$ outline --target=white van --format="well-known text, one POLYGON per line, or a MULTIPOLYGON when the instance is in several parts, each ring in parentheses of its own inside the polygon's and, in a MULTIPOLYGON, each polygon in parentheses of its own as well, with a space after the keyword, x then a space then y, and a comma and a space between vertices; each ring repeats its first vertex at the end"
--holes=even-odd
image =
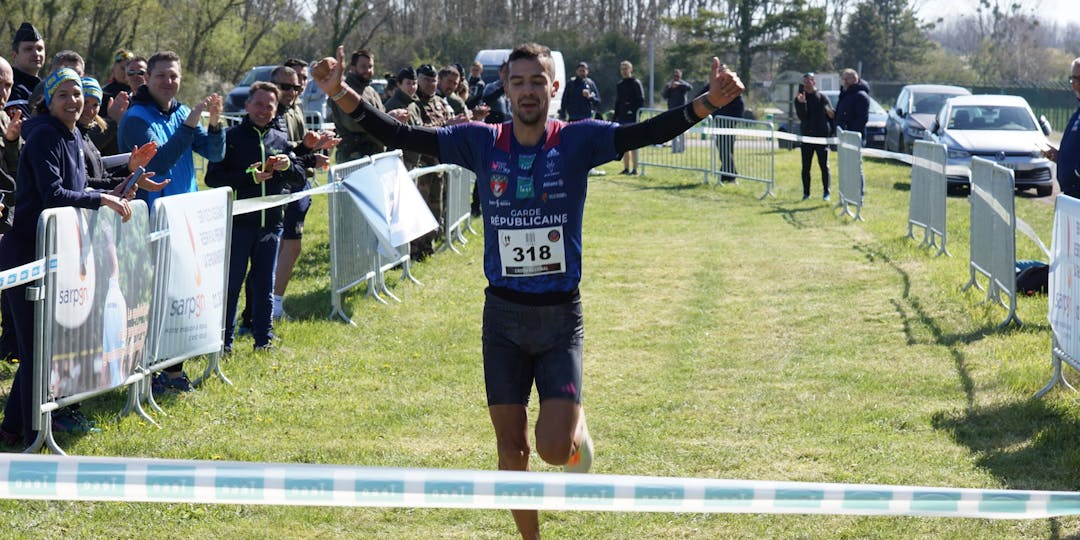
MULTIPOLYGON (((482 80, 489 84, 498 79, 498 69, 501 64, 506 61, 512 49, 489 49, 479 51, 474 59, 483 66, 482 80)), ((549 104, 548 117, 556 117, 561 104, 564 89, 567 83, 565 67, 563 56, 560 51, 552 51, 551 54, 554 61, 555 79, 558 83, 556 94, 549 104)))

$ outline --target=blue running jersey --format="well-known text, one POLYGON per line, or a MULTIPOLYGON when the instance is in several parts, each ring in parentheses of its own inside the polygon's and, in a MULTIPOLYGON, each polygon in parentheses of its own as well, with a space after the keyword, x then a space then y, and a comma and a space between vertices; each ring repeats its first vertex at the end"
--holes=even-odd
POLYGON ((614 123, 589 120, 571 123, 548 119, 544 138, 536 146, 524 147, 513 137, 512 122, 496 125, 468 123, 438 129, 441 162, 461 165, 475 172, 484 221, 484 272, 491 285, 526 293, 568 292, 577 288, 581 278, 582 236, 582 218, 586 194, 588 171, 596 166, 619 158, 614 147, 614 123))

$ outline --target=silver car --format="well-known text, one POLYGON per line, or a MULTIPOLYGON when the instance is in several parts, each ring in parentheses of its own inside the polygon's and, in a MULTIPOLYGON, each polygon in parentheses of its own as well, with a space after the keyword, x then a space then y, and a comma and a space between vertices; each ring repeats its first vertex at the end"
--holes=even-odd
POLYGON ((946 101, 932 123, 930 139, 947 147, 947 178, 950 188, 967 187, 970 182, 970 163, 973 155, 991 160, 1014 171, 1016 189, 1035 188, 1038 196, 1049 196, 1053 189, 1052 163, 1041 154, 1049 145, 1046 137, 1052 129, 1044 117, 1037 119, 1025 99, 1019 96, 997 95, 956 96, 946 101))
POLYGON ((947 98, 959 95, 971 95, 968 90, 961 87, 942 85, 913 84, 904 86, 901 90, 894 108, 889 110, 885 130, 885 150, 911 154, 915 140, 928 140, 928 132, 933 119, 947 98))

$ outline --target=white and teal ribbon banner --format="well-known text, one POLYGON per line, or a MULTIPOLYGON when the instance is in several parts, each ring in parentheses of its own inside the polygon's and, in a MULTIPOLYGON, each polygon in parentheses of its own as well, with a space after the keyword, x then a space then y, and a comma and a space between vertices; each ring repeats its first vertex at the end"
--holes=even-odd
POLYGON ((0 499, 26 499, 228 504, 369 507, 403 507, 645 512, 836 514, 930 516, 1005 519, 1031 519, 1080 514, 1080 493, 1066 492, 760 481, 524 472, 381 468, 346 466, 31 455, 1 455, 0 460, 0 499))

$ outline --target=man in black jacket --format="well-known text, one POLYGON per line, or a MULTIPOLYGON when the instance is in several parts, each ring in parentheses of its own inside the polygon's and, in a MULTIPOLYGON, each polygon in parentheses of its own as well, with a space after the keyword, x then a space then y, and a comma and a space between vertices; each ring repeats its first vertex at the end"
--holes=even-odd
MULTIPOLYGON (((816 137, 828 137, 832 130, 830 122, 834 114, 827 97, 817 91, 814 73, 808 72, 803 77, 801 90, 796 97, 795 109, 801 124, 800 132, 803 136, 816 137)), ((828 161, 828 148, 826 144, 810 144, 805 141, 801 143, 802 165, 803 201, 810 197, 810 167, 816 153, 821 173, 823 188, 823 200, 829 201, 830 197, 830 175, 828 161)))
MULTIPOLYGON (((226 148, 224 160, 209 164, 205 179, 208 187, 232 187, 237 200, 280 194, 289 190, 301 188, 305 182, 305 170, 302 162, 289 152, 290 145, 287 135, 275 120, 279 91, 271 82, 257 82, 252 85, 245 107, 247 114, 240 124, 228 129, 225 134, 226 148)), ((277 207, 233 216, 233 223, 226 302, 225 351, 231 352, 240 290, 251 262, 250 277, 247 282, 252 303, 252 330, 255 350, 272 350, 272 291, 275 261, 282 230, 282 207, 277 207)))
POLYGON ((855 70, 849 68, 841 71, 842 88, 839 95, 835 112, 836 126, 846 131, 852 131, 859 132, 865 143, 865 129, 868 118, 870 104, 869 87, 865 82, 861 80, 855 70))

